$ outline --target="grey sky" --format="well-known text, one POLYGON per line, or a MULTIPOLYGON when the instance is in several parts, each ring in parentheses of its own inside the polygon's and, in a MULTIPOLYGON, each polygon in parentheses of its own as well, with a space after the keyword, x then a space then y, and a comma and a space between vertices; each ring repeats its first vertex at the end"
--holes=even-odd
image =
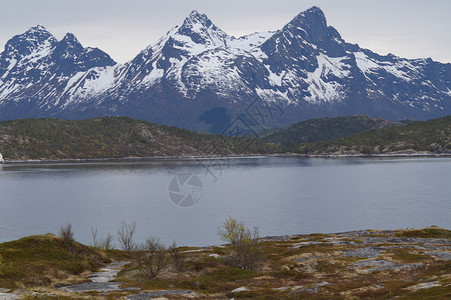
POLYGON ((442 62, 451 62, 451 0, 264 0, 126 0, 19 0, 9 1, 1 0, 0 37, 0 51, 2 51, 7 40, 37 24, 42 24, 60 40, 66 32, 73 32, 84 46, 98 47, 109 54, 118 62, 125 62, 132 59, 141 50, 162 36, 173 27, 182 23, 184 18, 194 9, 206 14, 218 27, 231 35, 238 36, 258 31, 276 30, 281 28, 300 12, 314 5, 319 6, 324 12, 329 24, 335 27, 346 41, 368 48, 380 54, 392 53, 402 57, 412 58, 429 57, 442 62))

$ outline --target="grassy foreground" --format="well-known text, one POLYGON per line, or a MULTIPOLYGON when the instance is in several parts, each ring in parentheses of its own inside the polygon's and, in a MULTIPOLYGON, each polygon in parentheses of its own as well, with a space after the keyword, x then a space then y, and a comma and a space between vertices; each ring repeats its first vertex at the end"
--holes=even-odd
MULTIPOLYGON (((392 231, 360 231, 338 234, 313 234, 262 239, 259 245, 263 259, 257 268, 249 270, 232 267, 224 261, 230 246, 221 246, 201 248, 178 248, 186 254, 186 260, 181 272, 170 266, 150 280, 139 271, 136 251, 104 250, 76 243, 67 244, 63 239, 51 234, 26 237, 18 240, 0 244, 0 288, 9 289, 27 299, 124 299, 139 291, 124 291, 107 293, 95 292, 81 293, 65 292, 61 287, 70 284, 88 281, 88 275, 109 262, 119 260, 130 261, 115 279, 125 287, 137 287, 140 291, 171 290, 190 290, 196 292, 199 299, 257 298, 274 299, 390 299, 442 299, 451 297, 451 230, 435 227, 422 229, 408 229, 392 231)), ((171 299, 184 299, 184 296, 165 296, 171 299)))

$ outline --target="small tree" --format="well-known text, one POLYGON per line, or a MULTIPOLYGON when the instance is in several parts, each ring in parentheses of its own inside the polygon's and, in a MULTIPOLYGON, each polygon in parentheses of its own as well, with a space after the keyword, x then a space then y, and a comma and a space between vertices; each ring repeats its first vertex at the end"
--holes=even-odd
POLYGON ((219 234, 221 240, 230 243, 233 247, 238 241, 245 229, 244 224, 244 222, 234 219, 229 216, 229 218, 224 221, 222 227, 218 227, 218 236, 219 234))
POLYGON ((156 277, 160 272, 166 265, 166 249, 164 245, 160 243, 158 238, 151 237, 146 240, 146 242, 139 247, 137 254, 137 258, 138 266, 140 270, 146 277, 150 279, 156 277))
POLYGON ((71 223, 70 223, 65 226, 61 226, 59 232, 59 237, 63 239, 63 241, 67 244, 71 244, 75 241, 71 223))
POLYGON ((130 224, 128 224, 124 221, 122 221, 120 230, 118 230, 118 239, 120 243, 121 247, 124 251, 133 251, 136 246, 133 240, 133 237, 136 225, 136 221, 130 224))
POLYGON ((253 232, 246 228, 244 222, 239 221, 230 217, 226 220, 225 220, 222 226, 218 228, 218 233, 221 239, 222 240, 230 243, 231 247, 231 254, 226 259, 226 263, 239 268, 248 269, 255 269, 258 265, 261 259, 261 255, 258 228, 254 228, 253 232))
POLYGON ((169 248, 169 253, 172 259, 173 265, 177 272, 181 272, 182 271, 185 264, 186 256, 186 254, 179 249, 181 248, 178 248, 175 241, 174 241, 170 247, 169 248))

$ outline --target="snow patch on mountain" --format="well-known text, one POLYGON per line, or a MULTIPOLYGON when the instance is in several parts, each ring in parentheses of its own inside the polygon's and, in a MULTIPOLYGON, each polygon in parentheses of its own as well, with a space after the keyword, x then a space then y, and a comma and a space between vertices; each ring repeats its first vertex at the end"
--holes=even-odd
POLYGON ((257 95, 269 103, 273 102, 274 103, 278 103, 289 104, 293 103, 293 102, 288 95, 288 91, 282 92, 280 90, 264 89, 257 87, 255 90, 257 95))
MULTIPOLYGON (((119 86, 122 82, 124 74, 125 65, 117 64, 116 65, 103 67, 97 67, 85 72, 79 72, 70 78, 65 89, 62 94, 65 100, 61 108, 65 108, 82 103, 88 99, 96 98, 105 93, 109 92, 114 88, 119 86)), ((96 102, 100 104, 102 100, 96 102)))
POLYGON ((52 52, 53 47, 52 43, 48 40, 47 40, 42 44, 29 55, 23 58, 21 62, 28 63, 26 62, 34 63, 38 62, 38 61, 47 56, 52 52))
POLYGON ((235 93, 244 92, 250 92, 243 81, 239 70, 235 63, 236 55, 232 52, 225 49, 216 49, 214 50, 205 52, 200 56, 189 61, 184 67, 181 76, 187 96, 194 98, 199 91, 207 87, 218 95, 221 96, 225 96, 232 91, 235 93))
POLYGON ((330 57, 322 53, 317 56, 318 67, 314 72, 308 73, 306 81, 308 84, 308 91, 310 95, 303 98, 307 101, 313 103, 342 101, 345 95, 345 89, 341 84, 336 81, 336 78, 344 78, 350 75, 350 66, 342 61, 348 59, 348 57, 330 57))
POLYGON ((359 51, 354 53, 356 60, 357 65, 362 72, 367 76, 367 75, 372 73, 376 73, 381 70, 384 70, 388 73, 402 80, 409 82, 419 77, 419 72, 422 71, 420 67, 424 62, 424 60, 411 60, 396 58, 396 61, 394 63, 386 61, 377 61, 371 58, 367 55, 361 51, 359 51), (416 62, 417 66, 414 66, 412 62, 416 62))
POLYGON ((63 95, 67 93, 70 95, 73 95, 76 89, 79 84, 79 80, 85 75, 85 72, 78 72, 67 81, 66 86, 62 93, 63 95))
POLYGON ((19 86, 15 84, 15 79, 13 79, 13 80, 5 84, 2 84, 2 86, 0 86, 0 103, 3 103, 5 98, 14 92, 19 86))
POLYGON ((1 82, 1 80, 5 79, 8 75, 11 70, 15 67, 18 61, 14 58, 10 58, 10 60, 8 57, 7 62, 9 62, 9 64, 5 72, 0 79, 0 84, 1 82))
MULTIPOLYGON (((157 63, 155 60, 152 64, 152 69, 150 73, 144 77, 140 84, 143 84, 149 87, 156 83, 163 78, 163 77, 165 73, 164 69, 160 69, 157 67, 157 63)), ((171 62, 174 62, 172 59, 171 62)))
POLYGON ((282 80, 286 72, 285 70, 283 71, 279 74, 272 72, 269 65, 265 65, 265 67, 269 73, 269 74, 268 78, 271 84, 277 86, 282 86, 282 80))
POLYGON ((356 57, 356 62, 358 67, 363 73, 364 74, 370 73, 372 69, 377 69, 381 67, 376 63, 376 62, 371 59, 364 53, 360 51, 354 53, 355 59, 356 57))
POLYGON ((240 37, 241 38, 232 38, 228 41, 227 45, 232 48, 243 49, 241 50, 247 51, 251 51, 255 48, 260 46, 271 37, 274 33, 273 31, 268 31, 266 32, 258 32, 240 37))

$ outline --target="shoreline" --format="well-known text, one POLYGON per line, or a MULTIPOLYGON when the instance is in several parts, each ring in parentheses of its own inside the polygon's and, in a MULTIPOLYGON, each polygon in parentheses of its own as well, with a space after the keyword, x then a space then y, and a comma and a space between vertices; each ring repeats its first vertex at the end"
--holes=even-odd
MULTIPOLYGON (((350 230, 334 232, 312 232, 298 233, 275 235, 267 235, 258 238, 261 242, 284 241, 297 238, 304 237, 319 235, 328 236, 356 236, 370 235, 393 234, 401 232, 410 231, 417 231, 421 230, 430 229, 451 230, 451 229, 444 227, 433 225, 426 227, 411 227, 405 228, 383 229, 377 229, 371 228, 350 230)), ((193 248, 202 249, 208 249, 216 247, 222 247, 226 245, 226 243, 218 244, 198 245, 180 245, 179 247, 193 248)), ((0 241, 0 244, 16 241, 25 238, 40 236, 51 234, 56 236, 58 234, 50 233, 35 234, 27 235, 16 238, 10 240, 0 241)), ((90 246, 88 243, 78 242, 77 242, 86 246, 90 246)))
POLYGON ((3 164, 5 165, 24 164, 42 164, 77 163, 97 163, 120 162, 141 162, 164 161, 188 161, 199 160, 222 159, 233 159, 256 158, 270 158, 274 157, 285 158, 329 158, 333 159, 350 158, 366 158, 370 159, 389 158, 451 158, 451 153, 440 153, 424 152, 422 153, 398 153, 376 154, 311 154, 313 155, 291 153, 283 154, 254 154, 232 155, 220 156, 222 155, 192 155, 170 156, 129 157, 117 158, 95 158, 73 159, 47 159, 25 160, 5 160, 3 164))

